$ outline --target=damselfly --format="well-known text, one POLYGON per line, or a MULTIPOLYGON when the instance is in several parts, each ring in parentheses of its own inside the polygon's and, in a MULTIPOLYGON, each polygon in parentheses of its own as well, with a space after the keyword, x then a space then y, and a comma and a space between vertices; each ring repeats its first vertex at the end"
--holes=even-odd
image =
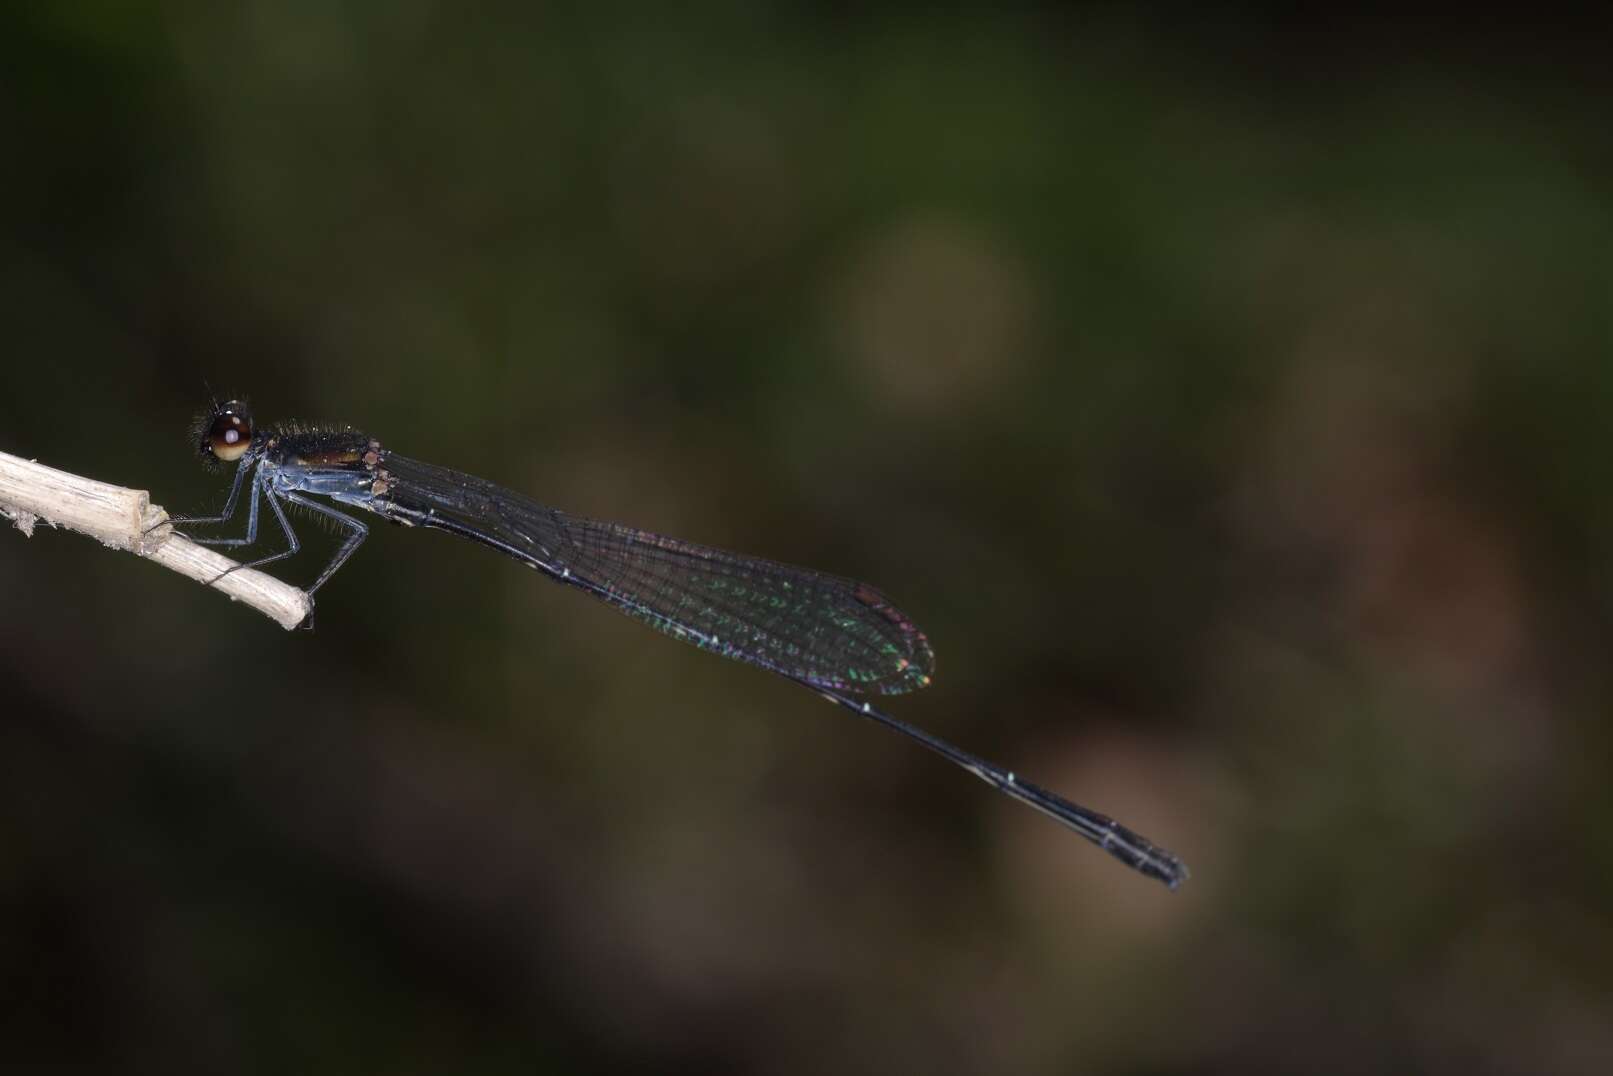
POLYGON ((919 743, 1008 795, 1054 818, 1129 866, 1175 889, 1189 874, 1180 859, 1104 815, 1082 807, 877 709, 861 696, 909 692, 930 684, 934 661, 929 642, 916 625, 878 590, 853 580, 715 549, 616 524, 573 517, 483 479, 398 455, 359 430, 282 425, 258 429, 243 401, 217 403, 197 420, 196 447, 206 461, 238 465, 223 511, 214 517, 175 517, 175 524, 220 524, 232 519, 245 487, 248 499, 246 534, 232 538, 193 537, 200 543, 229 547, 249 546, 258 539, 261 505, 266 503, 286 539, 287 549, 238 566, 256 568, 290 557, 301 547, 283 506, 290 503, 329 519, 344 533, 342 543, 307 592, 317 591, 366 539, 365 522, 331 505, 363 509, 399 524, 443 530, 480 543, 610 604, 658 630, 717 654, 760 666, 919 743))

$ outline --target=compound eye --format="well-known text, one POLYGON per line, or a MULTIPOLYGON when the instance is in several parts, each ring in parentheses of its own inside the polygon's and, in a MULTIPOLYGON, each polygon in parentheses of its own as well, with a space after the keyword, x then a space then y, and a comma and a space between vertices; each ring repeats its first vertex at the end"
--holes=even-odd
POLYGON ((251 443, 252 431, 250 420, 241 414, 226 411, 217 416, 207 431, 205 444, 207 451, 223 462, 235 462, 246 452, 251 443))

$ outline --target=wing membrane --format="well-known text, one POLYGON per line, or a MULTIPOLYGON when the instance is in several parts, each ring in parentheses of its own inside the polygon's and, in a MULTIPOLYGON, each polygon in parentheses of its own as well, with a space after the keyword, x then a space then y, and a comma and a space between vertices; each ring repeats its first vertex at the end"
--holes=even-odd
POLYGON ((499 548, 560 580, 584 589, 658 630, 705 649, 829 689, 862 693, 902 693, 927 685, 933 671, 933 655, 924 634, 878 590, 857 581, 704 546, 617 524, 571 516, 483 479, 386 452, 381 462, 387 489, 377 497, 386 515, 407 523, 448 530, 499 548))

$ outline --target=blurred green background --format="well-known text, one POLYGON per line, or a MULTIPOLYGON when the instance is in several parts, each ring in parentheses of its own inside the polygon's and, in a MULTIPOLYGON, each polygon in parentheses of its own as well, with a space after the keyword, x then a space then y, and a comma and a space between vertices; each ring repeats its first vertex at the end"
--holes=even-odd
MULTIPOLYGON (((1017 1073, 1321 1072, 1606 1073, 1613 1065, 1613 691, 1605 645, 1613 625, 1613 220, 1605 38, 1581 28, 1308 19, 1164 22, 1051 8, 861 15, 853 5, 551 12, 531 4, 130 2, 13 5, 0 16, 0 194, 0 449, 140 489, 176 513, 218 505, 225 480, 198 470, 184 435, 208 388, 250 394, 261 417, 352 422, 405 453, 487 476, 564 508, 873 581, 922 623, 939 653, 937 683, 892 710, 1154 836, 1192 864, 1194 880, 1174 895, 919 750, 761 672, 698 654, 468 543, 384 527, 323 593, 314 632, 294 634, 171 574, 62 532, 0 533, 0 1065, 9 1071, 1017 1073)), ((278 574, 307 583, 335 541, 307 524, 310 549, 278 574)))

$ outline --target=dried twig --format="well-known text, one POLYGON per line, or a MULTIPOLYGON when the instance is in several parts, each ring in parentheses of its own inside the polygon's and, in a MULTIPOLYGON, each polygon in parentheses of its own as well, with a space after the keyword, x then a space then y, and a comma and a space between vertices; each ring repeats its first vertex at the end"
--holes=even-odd
POLYGON ((229 571, 237 562, 157 525, 168 519, 164 510, 151 504, 147 491, 111 486, 0 452, 0 515, 10 518, 25 535, 31 536, 37 521, 70 529, 91 536, 111 548, 129 551, 213 588, 262 612, 289 630, 303 622, 314 608, 307 593, 251 568, 229 571))

